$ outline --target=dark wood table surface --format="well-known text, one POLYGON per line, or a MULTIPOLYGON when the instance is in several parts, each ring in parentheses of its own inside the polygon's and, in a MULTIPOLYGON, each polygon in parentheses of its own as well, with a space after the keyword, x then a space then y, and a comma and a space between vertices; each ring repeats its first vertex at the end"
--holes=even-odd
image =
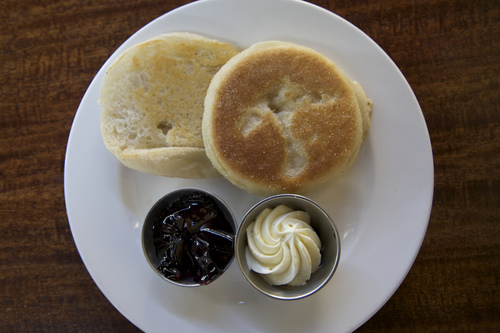
MULTIPOLYGON (((402 285, 384 307, 360 328, 358 332, 500 332, 499 261, 500 253, 500 2, 489 0, 379 0, 367 1, 317 0, 312 2, 334 12, 356 25, 382 47, 400 68, 418 97, 430 132, 435 164, 435 187, 433 207, 427 234, 415 263, 402 285)), ((63 179, 65 151, 70 127, 83 94, 100 67, 118 46, 145 24, 163 14, 190 1, 55 0, 51 1, 3 0, 0 5, 0 236, 0 332, 138 332, 137 328, 119 313, 95 285, 82 262, 72 238, 65 210, 63 179)))

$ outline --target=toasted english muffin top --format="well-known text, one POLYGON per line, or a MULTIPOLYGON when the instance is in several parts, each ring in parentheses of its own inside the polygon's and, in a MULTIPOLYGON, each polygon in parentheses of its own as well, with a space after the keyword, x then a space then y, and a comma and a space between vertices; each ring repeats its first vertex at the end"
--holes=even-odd
POLYGON ((207 91, 203 123, 203 138, 207 154, 215 167, 234 184, 252 193, 263 195, 270 195, 278 193, 304 193, 318 187, 321 183, 335 178, 346 171, 355 159, 369 124, 371 109, 371 101, 367 99, 360 86, 354 83, 330 60, 312 49, 286 42, 272 41, 257 43, 228 61, 214 77, 207 91))
POLYGON ((204 148, 201 130, 202 118, 204 109, 203 102, 211 79, 223 64, 238 52, 234 47, 226 43, 189 33, 165 33, 133 46, 122 53, 118 59, 114 61, 104 76, 100 92, 99 103, 101 107, 101 131, 105 145, 124 164, 134 169, 156 175, 195 178, 218 174, 214 169, 204 153, 204 148), (178 168, 184 160, 185 168, 178 168))

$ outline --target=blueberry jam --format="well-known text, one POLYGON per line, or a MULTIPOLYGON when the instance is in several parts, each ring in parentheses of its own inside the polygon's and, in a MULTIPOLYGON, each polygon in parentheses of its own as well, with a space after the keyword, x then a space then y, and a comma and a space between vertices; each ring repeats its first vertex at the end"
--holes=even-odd
POLYGON ((153 240, 159 262, 157 267, 166 278, 176 281, 190 280, 202 284, 207 284, 222 274, 231 261, 234 252, 233 245, 235 231, 213 198, 202 192, 194 192, 178 197, 165 206, 153 223, 153 240))

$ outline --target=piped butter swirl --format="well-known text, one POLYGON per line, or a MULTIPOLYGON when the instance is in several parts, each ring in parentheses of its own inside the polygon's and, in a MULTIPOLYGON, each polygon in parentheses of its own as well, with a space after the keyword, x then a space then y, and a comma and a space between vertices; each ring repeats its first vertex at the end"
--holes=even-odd
POLYGON ((294 210, 282 204, 273 209, 265 208, 247 228, 247 241, 246 258, 250 269, 262 275, 265 280, 272 285, 289 285, 294 286, 303 285, 318 268, 321 261, 321 243, 317 234, 310 225, 310 217, 307 212, 294 210))

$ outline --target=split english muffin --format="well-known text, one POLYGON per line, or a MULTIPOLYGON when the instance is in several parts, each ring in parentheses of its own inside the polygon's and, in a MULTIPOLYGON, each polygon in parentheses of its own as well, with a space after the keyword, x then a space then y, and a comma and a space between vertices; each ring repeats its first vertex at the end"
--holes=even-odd
POLYGON ((255 44, 230 59, 215 75, 207 91, 202 126, 203 139, 207 155, 217 170, 235 185, 251 193, 264 196, 280 193, 308 193, 318 189, 346 172, 357 157, 361 145, 370 126, 372 103, 367 97, 360 85, 353 81, 330 60, 312 49, 287 42, 269 41, 255 44))
POLYGON ((172 177, 193 178, 214 177, 220 175, 205 154, 201 128, 204 109, 203 102, 211 80, 220 67, 238 52, 232 45, 189 33, 167 33, 155 37, 128 49, 113 63, 104 75, 99 100, 101 107, 101 133, 106 147, 126 166, 139 171, 155 175, 172 177))

